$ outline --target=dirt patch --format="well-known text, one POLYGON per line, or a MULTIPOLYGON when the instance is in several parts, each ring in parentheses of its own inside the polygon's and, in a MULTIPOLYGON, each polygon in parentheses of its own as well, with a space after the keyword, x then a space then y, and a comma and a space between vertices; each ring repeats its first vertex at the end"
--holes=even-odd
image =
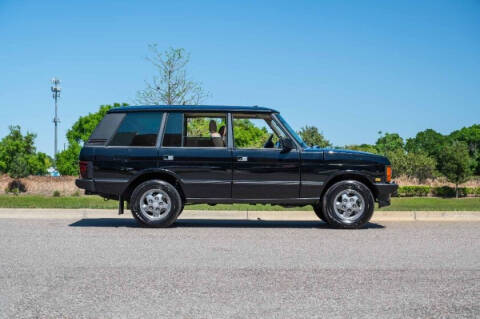
MULTIPOLYGON (((423 183, 419 183, 418 179, 414 178, 410 178, 405 176, 401 176, 393 180, 401 186, 424 186, 439 187, 444 186, 455 187, 455 184, 448 182, 445 177, 439 177, 435 179, 429 179, 423 183)), ((480 177, 477 176, 471 179, 467 182, 458 186, 462 187, 480 187, 480 177)))
MULTIPOLYGON (((76 176, 62 176, 58 177, 42 176, 30 176, 25 178, 21 178, 20 180, 26 187, 26 193, 29 194, 45 195, 52 196, 55 191, 59 191, 62 196, 75 195, 79 194, 82 195, 83 191, 76 187, 75 182, 76 176)), ((8 183, 14 180, 7 175, 0 175, 0 191, 4 191, 7 187, 8 183)))

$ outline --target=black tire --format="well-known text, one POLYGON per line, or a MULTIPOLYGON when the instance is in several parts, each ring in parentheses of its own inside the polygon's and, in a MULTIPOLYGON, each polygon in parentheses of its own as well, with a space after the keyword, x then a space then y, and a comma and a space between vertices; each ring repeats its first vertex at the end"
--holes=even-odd
POLYGON ((354 229, 361 228, 370 221, 374 211, 374 198, 369 188, 361 182, 353 180, 346 180, 335 183, 328 189, 323 198, 322 208, 326 222, 330 225, 337 228, 354 229), (340 197, 344 200, 339 201, 340 197), (345 203, 350 206, 344 206, 345 203), (334 209, 336 205, 338 209, 334 209))
POLYGON ((321 202, 319 202, 313 205, 313 209, 318 218, 324 222, 327 222, 325 216, 323 212, 323 210, 321 202))
POLYGON ((176 188, 167 182, 160 180, 150 180, 142 183, 136 187, 131 196, 131 211, 134 218, 141 224, 148 227, 168 227, 174 223, 181 211, 183 204, 181 197, 176 188), (162 205, 169 207, 167 208, 161 207, 162 211, 156 215, 145 208, 141 209, 141 205, 145 204, 150 205, 146 196, 148 194, 156 198, 158 197, 155 196, 160 195, 162 205))

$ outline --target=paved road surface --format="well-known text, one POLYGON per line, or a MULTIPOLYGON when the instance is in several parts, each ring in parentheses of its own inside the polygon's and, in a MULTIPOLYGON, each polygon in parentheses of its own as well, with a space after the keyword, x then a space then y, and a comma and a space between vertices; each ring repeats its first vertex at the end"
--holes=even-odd
POLYGON ((380 318, 429 317, 480 317, 480 222, 387 222, 372 225, 367 229, 354 231, 328 229, 321 222, 305 221, 298 222, 286 221, 281 222, 218 220, 180 220, 173 229, 147 229, 137 227, 132 219, 52 219, 0 219, 0 317, 11 318, 149 318, 310 318, 361 317, 380 318))

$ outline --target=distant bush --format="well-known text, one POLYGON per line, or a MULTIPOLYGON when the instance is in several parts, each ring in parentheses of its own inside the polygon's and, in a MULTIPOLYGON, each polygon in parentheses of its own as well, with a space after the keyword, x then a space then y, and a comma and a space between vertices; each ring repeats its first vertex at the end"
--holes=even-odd
MULTIPOLYGON (((432 190, 432 194, 433 196, 442 197, 455 197, 455 189, 451 187, 447 186, 443 186, 439 187, 434 187, 432 190)), ((459 192, 460 194, 460 189, 459 192)))
POLYGON ((16 195, 20 194, 18 193, 23 193, 27 191, 25 184, 21 181, 17 179, 10 181, 5 189, 5 193, 10 193, 16 195))
POLYGON ((399 187, 398 194, 401 197, 426 196, 430 195, 431 187, 429 186, 401 186, 403 187, 399 187))
POLYGON ((60 197, 61 195, 59 191, 57 190, 56 189, 53 193, 53 197, 60 197))
MULTIPOLYGON (((446 198, 451 197, 455 197, 455 188, 447 186, 436 187, 424 186, 400 186, 398 190, 398 197, 425 197, 427 196, 442 197, 446 198)), ((469 196, 476 197, 480 197, 480 187, 461 187, 458 189, 459 193, 459 197, 464 197, 469 196)))

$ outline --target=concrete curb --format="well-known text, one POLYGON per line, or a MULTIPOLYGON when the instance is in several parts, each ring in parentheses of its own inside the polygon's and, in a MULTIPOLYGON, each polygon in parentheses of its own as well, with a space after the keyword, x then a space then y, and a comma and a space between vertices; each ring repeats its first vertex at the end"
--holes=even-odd
MULTIPOLYGON (((313 211, 228 211, 206 210, 186 210, 181 214, 180 219, 221 219, 250 220, 303 221, 318 221, 318 218, 313 211)), ((116 210, 92 209, 40 209, 18 208, 0 208, 0 219, 84 219, 107 218, 131 218, 130 212, 126 211, 124 215, 118 215, 116 210)), ((480 221, 480 211, 472 212, 474 211, 379 211, 374 213, 372 221, 476 221, 480 221)))

